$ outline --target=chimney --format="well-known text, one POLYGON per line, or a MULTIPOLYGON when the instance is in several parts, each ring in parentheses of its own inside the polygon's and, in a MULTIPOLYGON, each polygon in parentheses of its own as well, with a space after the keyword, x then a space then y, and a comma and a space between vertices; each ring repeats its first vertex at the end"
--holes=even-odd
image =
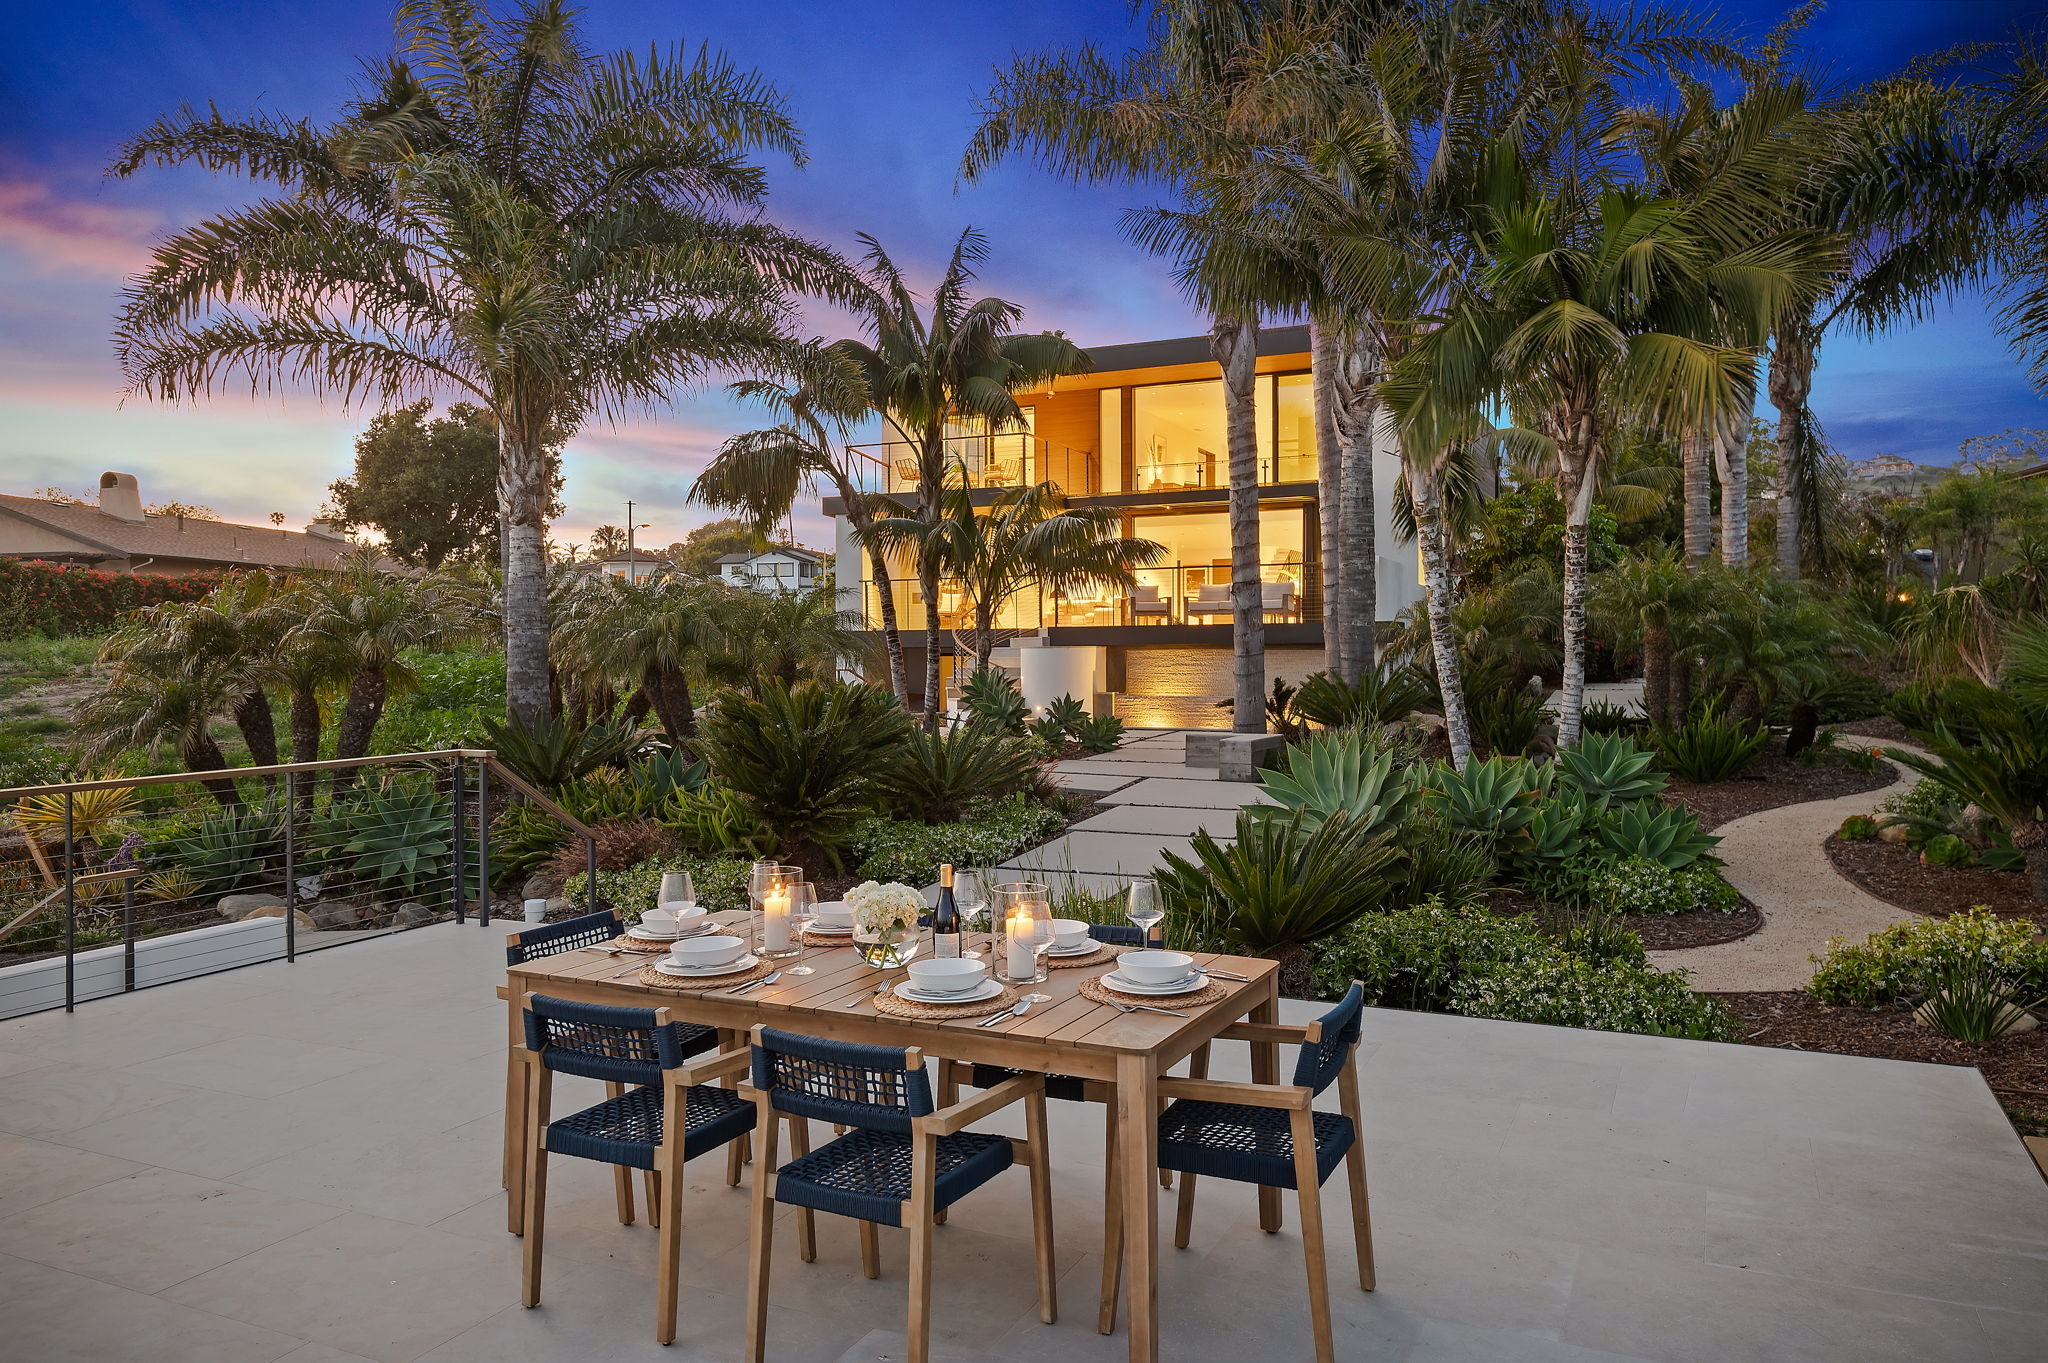
POLYGON ((103 514, 129 522, 142 522, 144 517, 137 479, 131 473, 105 472, 100 476, 99 491, 99 508, 103 514))
POLYGON ((345 541, 347 537, 331 522, 324 520, 313 520, 306 524, 304 534, 331 540, 345 541))

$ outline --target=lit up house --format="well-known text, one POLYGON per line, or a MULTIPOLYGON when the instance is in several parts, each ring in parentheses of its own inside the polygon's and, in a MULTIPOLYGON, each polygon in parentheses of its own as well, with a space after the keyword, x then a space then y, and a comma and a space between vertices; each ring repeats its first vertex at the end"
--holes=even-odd
MULTIPOLYGON (((1126 533, 1160 542, 1169 552, 1129 590, 1073 597, 1034 587, 1009 603, 997 620, 1003 642, 993 661, 1016 674, 1034 706, 1071 692, 1140 726, 1227 727, 1230 717, 1215 704, 1231 693, 1231 550, 1227 513, 1228 462, 1222 384, 1204 336, 1094 348, 1092 371, 1019 396, 1024 428, 990 435, 963 423, 954 450, 977 501, 993 501, 1003 489, 1051 480, 1075 503, 1116 507, 1124 512, 1126 533)), ((1306 327, 1262 331, 1257 368, 1260 573, 1269 675, 1297 679, 1322 667, 1323 639, 1316 448, 1306 327)), ((1380 436, 1375 455, 1379 620, 1390 620, 1421 595, 1415 546, 1397 540, 1388 523, 1399 468, 1389 433, 1380 436)), ((835 518, 842 607, 876 625, 878 593, 836 498, 824 507, 835 518)), ((941 675, 949 700, 970 659, 965 636, 973 621, 957 587, 941 586, 941 675)), ((891 578, 913 688, 924 676, 924 607, 907 559, 891 578)), ((915 489, 915 459, 907 445, 883 443, 858 447, 869 490, 902 493, 915 489)))

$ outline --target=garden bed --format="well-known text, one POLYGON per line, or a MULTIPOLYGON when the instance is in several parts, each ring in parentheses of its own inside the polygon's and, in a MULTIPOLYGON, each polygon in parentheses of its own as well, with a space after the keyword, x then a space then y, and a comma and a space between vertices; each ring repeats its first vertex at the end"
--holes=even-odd
POLYGON ((1839 760, 1823 759, 1818 765, 1806 765, 1773 751, 1758 757, 1741 775, 1730 781, 1702 784, 1673 778, 1660 795, 1668 804, 1684 806, 1696 815, 1703 829, 1711 830, 1734 819, 1769 809, 1883 789, 1898 780, 1895 769, 1887 762, 1873 771, 1860 771, 1839 760))
MULTIPOLYGON (((1763 914, 1745 898, 1736 912, 1702 911, 1672 914, 1618 915, 1617 922, 1640 938, 1645 951, 1675 950, 1726 943, 1751 935, 1763 926, 1763 914)), ((1488 893, 1487 904, 1496 915, 1532 917, 1541 921, 1556 917, 1561 911, 1548 906, 1519 888, 1501 887, 1488 893)))
POLYGON ((1899 1008, 1862 1008, 1825 1004, 1802 992, 1753 992, 1715 995, 1741 1019, 1745 1044, 1920 1062, 1977 1067, 2022 1135, 2048 1135, 2048 1027, 1983 1043, 1958 1043, 1914 1022, 1909 1012, 1899 1008))
POLYGON ((1916 849, 1907 844, 1873 840, 1849 842, 1831 834, 1824 847, 1835 869, 1865 892, 1903 910, 1939 918, 1981 904, 2003 917, 2026 918, 2048 928, 2048 912, 2034 901, 2026 873, 1989 870, 1982 867, 1944 867, 1923 865, 1916 849))

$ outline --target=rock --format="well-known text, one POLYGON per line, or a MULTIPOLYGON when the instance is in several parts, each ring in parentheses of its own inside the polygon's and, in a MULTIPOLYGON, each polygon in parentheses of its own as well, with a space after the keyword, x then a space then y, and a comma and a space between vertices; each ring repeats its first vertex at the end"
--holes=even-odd
POLYGON ((303 912, 309 914, 317 927, 324 930, 341 930, 355 928, 365 915, 364 905, 345 899, 335 899, 315 903, 303 912))
POLYGON ((536 873, 529 876, 522 888, 521 898, 546 898, 558 888, 553 879, 545 873, 536 873))
POLYGON ((224 919, 235 921, 245 920, 255 916, 281 916, 284 906, 282 897, 275 893, 239 893, 224 896, 218 901, 217 910, 224 919), (258 914, 253 911, 266 908, 272 912, 258 914))
MULTIPOLYGON (((247 921, 265 918, 282 918, 286 910, 282 904, 273 903, 253 910, 241 916, 240 921, 247 921)), ((295 911, 295 925, 298 930, 305 931, 317 930, 318 926, 313 918, 303 911, 295 911)))
POLYGON ((398 905, 393 915, 392 927, 403 928, 422 926, 436 921, 439 916, 418 902, 408 902, 398 905))
POLYGON ((563 898, 548 898, 542 920, 550 922, 581 915, 585 910, 581 902, 563 898))
POLYGON ((1878 840, 1890 843, 1904 843, 1908 840, 1909 830, 1904 824, 1892 823, 1880 827, 1877 834, 1878 840))

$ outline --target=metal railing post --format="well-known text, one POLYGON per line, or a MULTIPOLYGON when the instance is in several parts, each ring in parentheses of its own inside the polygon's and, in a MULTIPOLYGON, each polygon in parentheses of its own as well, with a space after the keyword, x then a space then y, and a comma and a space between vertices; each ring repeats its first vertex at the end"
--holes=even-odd
POLYGON ((478 761, 477 796, 478 814, 476 839, 477 855, 477 886, 479 922, 481 926, 489 926, 492 920, 491 911, 489 816, 490 771, 488 762, 478 761))
POLYGON ((467 879, 464 802, 464 764, 462 758, 458 757, 452 763, 450 784, 451 802, 451 834, 452 856, 451 887, 455 918, 458 924, 466 921, 465 904, 465 892, 467 879))
POLYGON ((124 992, 133 992, 136 987, 136 967, 134 905, 134 878, 131 876, 123 880, 123 935, 124 957, 124 992))
POLYGON ((597 873, 597 851, 594 837, 586 837, 586 912, 596 913, 597 893, 596 879, 597 873))
POLYGON ((295 828, 298 811, 296 800, 296 773, 288 771, 284 775, 284 910, 285 945, 287 963, 294 963, 296 954, 295 926, 297 889, 296 841, 295 828))
POLYGON ((65 1009, 67 1013, 75 1011, 75 952, 76 946, 74 824, 74 794, 68 788, 64 794, 64 827, 63 834, 65 927, 65 1009))

